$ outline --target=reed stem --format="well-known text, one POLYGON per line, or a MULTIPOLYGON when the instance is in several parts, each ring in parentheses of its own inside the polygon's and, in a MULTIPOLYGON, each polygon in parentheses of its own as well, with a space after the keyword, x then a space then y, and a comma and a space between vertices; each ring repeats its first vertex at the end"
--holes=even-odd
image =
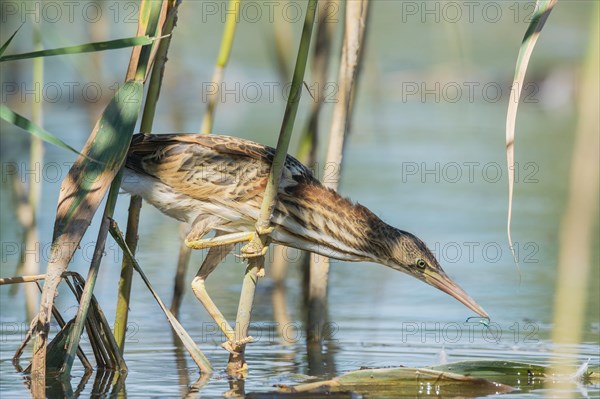
MULTIPOLYGON (((169 1, 167 8, 167 14, 161 34, 166 35, 159 43, 150 77, 148 91, 143 111, 140 129, 143 134, 151 132, 162 83, 169 45, 171 40, 171 34, 177 20, 177 2, 169 1)), ((117 307, 113 331, 122 355, 124 350, 130 303, 133 267, 129 258, 125 257, 122 263, 121 274, 119 284, 117 307)), ((131 196, 125 238, 127 244, 134 256, 137 248, 140 214, 143 200, 138 196, 131 196)))
POLYGON ((214 89, 208 99, 207 109, 199 132, 207 134, 211 133, 213 129, 215 109, 219 94, 219 89, 222 81, 224 70, 230 58, 230 56, 240 11, 240 0, 229 0, 226 17, 224 30, 221 42, 219 54, 213 75, 212 82, 214 89))
MULTIPOLYGON (((257 253, 261 253, 263 248, 270 243, 269 229, 271 216, 274 208, 281 175, 287 155, 301 93, 308 57, 317 4, 317 0, 309 0, 302 32, 291 88, 284 115, 275 154, 269 175, 259 217, 256 224, 256 235, 252 242, 257 253)), ((229 356, 228 371, 235 373, 239 371, 243 372, 246 367, 244 357, 245 347, 254 297, 257 278, 263 273, 264 255, 250 259, 244 280, 236 320, 234 353, 229 356)))
MULTIPOLYGON (((230 0, 228 5, 224 30, 220 45, 220 49, 212 79, 213 90, 208 99, 207 108, 202 121, 200 132, 204 134, 211 134, 213 130, 215 110, 224 73, 225 67, 229 61, 234 38, 240 11, 240 0, 230 0)), ((174 314, 178 315, 184 292, 185 278, 191 254, 191 249, 186 246, 182 239, 180 246, 176 274, 174 284, 174 289, 171 310, 174 314)), ((188 226, 184 224, 180 228, 183 238, 187 234, 188 226)))
MULTIPOLYGON (((598 244, 594 240, 594 235, 597 230, 600 173, 598 167, 600 156, 598 109, 600 102, 599 90, 600 80, 597 72, 600 67, 599 47, 600 27, 597 17, 594 17, 590 41, 581 79, 580 95, 577 103, 579 107, 578 123, 572 155, 568 198, 559 234, 558 272, 556 279, 556 290, 554 300, 554 312, 552 340, 556 345, 553 354, 552 364, 555 375, 571 375, 575 371, 564 359, 565 355, 577 355, 582 339, 589 293, 591 289, 590 283, 591 267, 594 262, 592 251, 598 244)), ((594 15, 598 15, 599 7, 596 3, 594 15)), ((551 391, 550 396, 557 392, 551 391)))
MULTIPOLYGON (((337 190, 340 181, 345 139, 349 132, 358 75, 362 59, 363 50, 366 33, 369 4, 368 0, 346 1, 346 5, 344 35, 342 49, 342 53, 338 76, 339 96, 335 105, 325 165, 335 164, 340 166, 335 168, 327 181, 323 182, 326 187, 337 190)), ((309 269, 308 308, 307 341, 320 343, 322 339, 322 332, 327 313, 327 291, 329 268, 329 259, 316 254, 312 254, 309 269)))

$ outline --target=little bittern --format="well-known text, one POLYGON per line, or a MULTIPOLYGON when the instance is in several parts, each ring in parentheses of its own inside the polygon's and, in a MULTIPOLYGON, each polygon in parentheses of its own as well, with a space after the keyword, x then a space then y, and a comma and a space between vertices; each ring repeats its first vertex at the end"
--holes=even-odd
MULTIPOLYGON (((235 336, 232 329, 206 292, 204 281, 237 242, 249 242, 253 236, 275 149, 243 139, 217 135, 179 134, 147 135, 138 134, 133 137, 126 163, 125 173, 122 185, 127 192, 140 196, 167 215, 191 225, 191 230, 186 239, 186 244, 192 248, 211 248, 192 284, 193 291, 230 340, 235 336), (203 237, 214 230, 217 235, 207 239, 203 237)), ((408 274, 449 294, 482 317, 488 317, 485 311, 446 275, 432 253, 422 241, 412 234, 390 226, 365 207, 354 203, 322 185, 313 175, 310 170, 293 157, 287 156, 283 170, 275 207, 271 221, 274 228, 270 235, 275 243, 346 261, 369 261, 385 265, 408 274)))

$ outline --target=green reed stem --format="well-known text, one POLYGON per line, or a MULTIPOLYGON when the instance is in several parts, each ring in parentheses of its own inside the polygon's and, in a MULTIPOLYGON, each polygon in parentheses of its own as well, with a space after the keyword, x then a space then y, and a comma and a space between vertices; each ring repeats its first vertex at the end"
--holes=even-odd
MULTIPOLYGON (((30 214, 30 223, 24 227, 25 248, 34 248, 38 242, 37 215, 38 208, 41 198, 41 192, 42 186, 41 182, 31 178, 28 183, 28 203, 30 214)), ((31 138, 29 166, 30 164, 30 170, 36 170, 43 161, 44 155, 43 141, 38 137, 32 134, 31 138)), ((28 285, 24 287, 26 304, 26 314, 29 321, 34 317, 37 303, 39 302, 39 293, 36 287, 32 285, 28 285)), ((23 261, 22 274, 31 275, 39 273, 39 265, 34 256, 25 254, 23 261)), ((33 81, 43 87, 44 81, 44 58, 37 58, 33 60, 33 81)), ((32 102, 32 121, 39 126, 43 126, 43 108, 41 100, 32 102)), ((34 50, 42 50, 42 36, 39 24, 35 24, 33 37, 34 45, 34 50)))
POLYGON ((226 20, 219 53, 212 80, 214 87, 212 93, 208 99, 207 109, 203 119, 200 131, 202 133, 208 134, 212 132, 214 123, 214 116, 219 93, 219 89, 222 81, 224 70, 229 60, 239 16, 240 8, 240 0, 230 0, 228 4, 228 12, 226 15, 226 20))
MULTIPOLYGON (((556 286, 554 293, 554 308, 553 325, 551 338, 554 345, 551 365, 554 373, 564 375, 573 374, 574 370, 565 360, 566 356, 574 357, 581 348, 580 344, 584 338, 583 330, 586 325, 586 312, 591 303, 588 294, 593 291, 593 278, 594 252, 597 248, 598 210, 598 203, 600 196, 600 173, 598 169, 600 143, 598 133, 598 105, 600 101, 598 68, 600 68, 600 24, 597 17, 600 7, 596 2, 594 9, 586 57, 580 75, 577 128, 575 132, 569 180, 569 189, 567 201, 559 232, 559 244, 556 286)), ((554 390, 550 395, 555 394, 564 387, 558 387, 552 382, 548 382, 547 387, 554 390)))
MULTIPOLYGON (((229 61, 234 38, 240 11, 240 0, 230 0, 228 6, 224 30, 220 45, 220 49, 211 83, 215 87, 208 99, 207 108, 201 124, 200 133, 207 134, 212 133, 219 90, 223 76, 225 67, 229 61)), ((191 249, 184 244, 182 239, 180 246, 172 300, 171 305, 171 310, 174 314, 178 315, 184 291, 185 277, 191 253, 191 249)), ((181 226, 182 238, 187 234, 187 225, 183 223, 181 226)))
MULTIPOLYGON (((268 232, 271 216, 275 205, 276 195, 278 191, 281 174, 284 166, 292 133, 301 93, 309 52, 311 38, 318 0, 309 0, 302 32, 291 88, 284 115, 275 154, 271 168, 267 185, 261 207, 261 213, 256 224, 257 234, 252 243, 259 254, 264 247, 269 245, 270 239, 268 232)), ((247 337, 256 284, 259 274, 264 264, 264 255, 257 258, 251 258, 245 275, 237 313, 235 335, 235 342, 243 342, 247 337)), ((232 371, 243 370, 245 366, 244 353, 246 344, 234 345, 235 352, 230 355, 228 370, 232 371)))
MULTIPOLYGON (((89 225, 80 221, 91 219, 110 182, 109 200, 105 208, 104 215, 112 215, 120 183, 120 172, 115 173, 118 166, 122 165, 138 116, 143 95, 143 85, 153 58, 152 45, 133 49, 125 84, 113 98, 92 132, 84 150, 96 154, 104 154, 109 163, 98 169, 80 158, 68 174, 77 177, 78 181, 64 180, 61 188, 63 194, 74 188, 73 194, 59 202, 59 208, 57 212, 53 254, 61 252, 59 247, 65 249, 67 236, 78 244, 89 225), (95 178, 90 181, 82 177, 93 173, 95 178), (128 89, 127 101, 123 101, 123 92, 128 89), (91 206, 76 206, 84 201, 91 206)), ((62 274, 65 270, 75 249, 68 250, 49 262, 40 303, 37 327, 35 331, 34 352, 32 363, 32 396, 37 397, 46 397, 46 362, 48 330, 57 289, 62 274)), ((107 234, 108 227, 103 219, 90 268, 88 279, 79 307, 75 324, 69 335, 69 345, 62 371, 69 377, 88 311, 107 234)), ((154 2, 146 0, 141 3, 139 29, 153 37, 160 36, 160 29, 164 23, 162 2, 154 2)))
MULTIPOLYGON (((170 3, 162 33, 168 36, 161 39, 156 54, 150 77, 148 90, 141 122, 141 132, 146 133, 151 132, 163 78, 167 55, 171 40, 171 34, 177 20, 177 4, 170 3)), ((133 267, 130 259, 125 257, 122 263, 121 274, 119 283, 117 307, 114 326, 114 334, 122 355, 124 349, 130 303, 133 267)), ((140 196, 132 196, 130 201, 125 241, 134 256, 137 249, 139 222, 142 200, 140 196)))
MULTIPOLYGON (((338 78, 339 92, 333 113, 327 156, 325 165, 337 165, 330 180, 323 183, 326 187, 337 190, 340 178, 345 139, 350 130, 350 125, 358 76, 364 52, 364 40, 368 23, 369 0, 356 0, 350 2, 346 2, 344 36, 338 78)), ((307 333, 307 341, 319 344, 322 340, 322 332, 327 314, 327 292, 329 268, 329 259, 312 253, 309 271, 307 333)))

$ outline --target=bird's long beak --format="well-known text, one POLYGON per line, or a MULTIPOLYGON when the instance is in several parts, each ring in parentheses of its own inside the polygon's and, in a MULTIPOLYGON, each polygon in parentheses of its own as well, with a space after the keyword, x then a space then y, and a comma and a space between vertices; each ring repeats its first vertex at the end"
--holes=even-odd
POLYGON ((432 273, 425 272, 425 278, 426 282, 431 285, 450 295, 459 301, 467 307, 482 317, 489 319, 487 312, 473 300, 470 296, 442 271, 438 272, 432 273))

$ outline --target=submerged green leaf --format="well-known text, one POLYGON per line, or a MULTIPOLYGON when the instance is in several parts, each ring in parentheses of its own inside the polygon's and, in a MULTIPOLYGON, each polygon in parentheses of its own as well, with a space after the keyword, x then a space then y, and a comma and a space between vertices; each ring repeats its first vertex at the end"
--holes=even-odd
POLYGON ((536 385, 540 386, 548 373, 547 367, 540 365, 515 361, 493 360, 479 360, 477 361, 464 361, 435 366, 427 367, 428 369, 488 379, 522 389, 536 385))
POLYGON ((0 118, 1 118, 10 123, 23 129, 33 135, 49 143, 72 152, 76 154, 81 155, 79 151, 70 146, 60 139, 34 123, 28 119, 11 110, 4 105, 0 105, 0 118))
POLYGON ((15 60, 71 54, 75 54, 102 51, 150 44, 156 39, 145 36, 139 36, 137 37, 126 38, 107 41, 90 43, 79 45, 31 52, 4 56, 0 56, 0 62, 15 60))
MULTIPOLYGON (((547 381, 575 381, 574 375, 556 375, 546 366, 522 362, 502 360, 477 360, 475 361, 464 361, 421 368, 408 368, 404 367, 363 369, 346 373, 330 380, 283 387, 278 392, 290 393, 356 392, 366 395, 389 398, 404 397, 416 397, 423 394, 447 397, 453 396, 468 397, 477 397, 489 394, 508 392, 514 389, 524 392, 541 387, 547 381)), ((593 366, 583 377, 583 383, 596 383, 598 379, 598 366, 593 366)))
POLYGON ((291 387, 282 387, 279 392, 333 392, 352 391, 367 395, 376 394, 377 397, 394 397, 405 396, 416 397, 427 392, 440 396, 448 396, 459 395, 465 397, 509 392, 513 389, 507 385, 481 378, 425 368, 415 368, 395 367, 358 370, 344 374, 331 380, 304 384, 291 387))

